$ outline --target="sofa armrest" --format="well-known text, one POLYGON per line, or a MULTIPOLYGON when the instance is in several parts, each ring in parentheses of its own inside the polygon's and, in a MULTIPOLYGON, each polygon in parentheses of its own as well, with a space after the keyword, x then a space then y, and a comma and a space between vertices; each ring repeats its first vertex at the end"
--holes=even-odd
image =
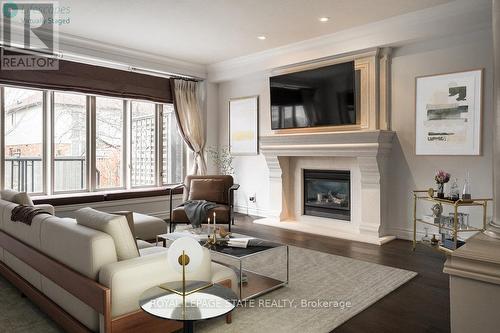
POLYGON ((37 204, 39 205, 34 205, 34 208, 41 209, 48 213, 52 215, 55 215, 55 210, 54 206, 53 206, 49 204, 37 204))
MULTIPOLYGON (((139 304, 139 299, 142 293, 149 288, 159 285, 166 282, 182 280, 181 273, 176 271, 171 268, 167 261, 167 249, 163 252, 112 263, 104 266, 99 273, 99 282, 105 286, 111 289, 112 317, 118 316, 135 311, 140 309, 139 304)), ((187 279, 192 280, 212 281, 212 267, 209 250, 204 249, 204 258, 201 265, 197 271, 187 273, 187 279)))

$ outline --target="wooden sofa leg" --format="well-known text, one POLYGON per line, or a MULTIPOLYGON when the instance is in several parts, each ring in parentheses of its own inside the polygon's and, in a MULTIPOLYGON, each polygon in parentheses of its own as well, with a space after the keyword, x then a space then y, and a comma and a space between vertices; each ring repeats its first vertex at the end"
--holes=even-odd
POLYGON ((226 322, 227 324, 231 324, 232 322, 232 314, 230 313, 226 315, 226 322))

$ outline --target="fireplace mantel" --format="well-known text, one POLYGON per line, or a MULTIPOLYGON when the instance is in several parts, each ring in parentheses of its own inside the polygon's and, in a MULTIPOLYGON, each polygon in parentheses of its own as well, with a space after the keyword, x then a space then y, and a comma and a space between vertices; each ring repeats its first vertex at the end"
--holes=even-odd
POLYGON ((279 134, 260 137, 260 150, 266 160, 269 170, 269 181, 270 191, 269 214, 267 218, 255 221, 258 223, 307 232, 321 234, 379 244, 389 241, 395 237, 386 235, 384 221, 387 221, 387 204, 386 199, 388 195, 385 181, 387 158, 391 151, 392 143, 395 133, 391 131, 379 130, 324 133, 279 134), (332 223, 326 224, 326 219, 308 218, 301 214, 301 209, 293 200, 300 197, 298 193, 303 191, 294 178, 300 177, 300 173, 292 167, 299 168, 298 164, 291 162, 300 160, 302 164, 307 163, 308 157, 315 162, 309 162, 307 168, 313 168, 324 169, 328 167, 334 168, 335 161, 349 161, 349 168, 360 176, 351 178, 352 186, 358 190, 353 191, 352 200, 358 211, 353 215, 350 226, 340 223, 332 223))
POLYGON ((376 156, 389 153, 392 146, 392 142, 395 132, 382 130, 375 130, 371 131, 359 131, 326 133, 290 134, 263 136, 259 137, 260 143, 260 151, 266 156, 334 156, 356 157, 365 156, 376 156))

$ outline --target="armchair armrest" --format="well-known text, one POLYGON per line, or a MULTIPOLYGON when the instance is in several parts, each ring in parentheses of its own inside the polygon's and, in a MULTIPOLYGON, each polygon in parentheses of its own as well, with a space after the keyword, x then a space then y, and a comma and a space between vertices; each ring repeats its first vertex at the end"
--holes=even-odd
POLYGON ((228 189, 231 191, 238 190, 240 187, 240 185, 238 184, 234 184, 228 189))
MULTIPOLYGON (((181 280, 181 273, 172 269, 167 261, 167 250, 162 252, 122 261, 112 263, 102 267, 99 273, 99 282, 105 286, 111 289, 112 318, 118 316, 138 310, 139 310, 139 299, 141 294, 147 289, 161 284, 167 282, 181 280)), ((204 257, 201 265, 197 271, 187 273, 187 279, 192 280, 212 281, 212 269, 209 250, 204 249, 204 257)))
POLYGON ((229 198, 229 204, 231 207, 234 206, 234 191, 239 189, 240 185, 238 184, 234 184, 229 188, 228 192, 229 198))
POLYGON ((172 219, 173 201, 173 194, 174 190, 181 188, 181 187, 185 189, 186 187, 187 186, 183 183, 181 183, 172 188, 170 188, 170 200, 169 204, 170 208, 169 217, 169 223, 171 223, 172 219))
POLYGON ((172 192, 172 191, 182 187, 186 188, 185 187, 187 186, 183 183, 181 183, 177 185, 171 188, 170 189, 171 194, 172 192))

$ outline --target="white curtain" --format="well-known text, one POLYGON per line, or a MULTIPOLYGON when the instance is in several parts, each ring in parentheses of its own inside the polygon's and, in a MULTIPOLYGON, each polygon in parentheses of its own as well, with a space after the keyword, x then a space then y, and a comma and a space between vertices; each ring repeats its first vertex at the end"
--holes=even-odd
POLYGON ((185 141, 189 148, 193 153, 193 167, 190 174, 195 175, 205 175, 207 171, 204 152, 205 144, 205 139, 202 121, 199 94, 199 83, 194 81, 178 79, 171 79, 170 81, 174 103, 175 112, 180 131, 185 141))

